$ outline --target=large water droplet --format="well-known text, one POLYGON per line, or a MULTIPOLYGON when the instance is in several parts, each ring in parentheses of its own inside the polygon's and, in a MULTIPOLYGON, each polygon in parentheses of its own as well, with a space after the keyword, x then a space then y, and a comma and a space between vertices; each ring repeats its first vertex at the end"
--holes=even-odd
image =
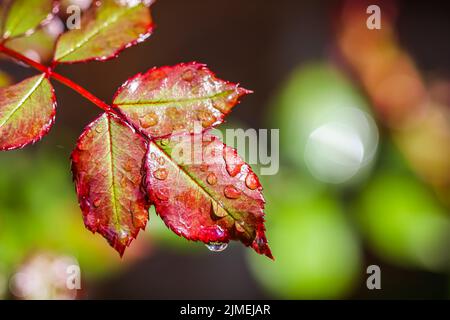
POLYGON ((207 179, 208 184, 213 185, 215 185, 217 182, 217 176, 213 173, 212 172, 208 174, 207 179))
POLYGON ((158 123, 158 117, 154 112, 150 112, 145 115, 139 120, 140 124, 143 128, 148 128, 154 126, 158 123))
POLYGON ((245 181, 246 185, 249 189, 254 190, 258 188, 259 187, 259 183, 258 179, 254 173, 252 172, 250 172, 246 177, 245 181))
POLYGON ((219 252, 223 251, 227 248, 228 244, 228 243, 215 242, 211 242, 207 244, 206 245, 206 246, 210 251, 215 252, 219 252))
POLYGON ((240 197, 241 193, 237 188, 231 185, 229 185, 224 188, 224 194, 227 198, 232 199, 236 199, 240 197))
POLYGON ((168 174, 168 173, 167 169, 163 168, 159 168, 153 172, 153 175, 156 179, 161 180, 165 180, 167 178, 168 174))

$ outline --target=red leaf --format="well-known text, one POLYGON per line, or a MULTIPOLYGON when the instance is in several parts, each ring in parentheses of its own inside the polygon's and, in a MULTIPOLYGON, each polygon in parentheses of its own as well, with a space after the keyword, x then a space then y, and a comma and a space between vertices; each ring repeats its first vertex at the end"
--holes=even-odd
POLYGON ((137 235, 140 229, 144 229, 148 220, 148 211, 149 205, 144 193, 141 189, 142 175, 141 170, 146 150, 146 141, 127 124, 114 115, 105 113, 87 126, 77 143, 77 147, 72 154, 72 169, 79 201, 84 217, 85 226, 93 232, 98 232, 103 235, 114 248, 122 255, 125 249, 137 235))
POLYGON ((10 150, 20 148, 32 143, 39 141, 42 137, 48 133, 54 122, 56 110, 56 100, 54 94, 53 88, 45 75, 39 75, 27 79, 17 84, 8 87, 0 88, 0 150, 10 150))
POLYGON ((193 132, 195 121, 199 122, 200 128, 208 129, 222 123, 224 118, 238 102, 240 97, 251 92, 235 84, 218 79, 205 65, 193 62, 186 64, 182 63, 171 67, 154 68, 143 74, 138 74, 124 83, 115 96, 113 103, 133 124, 153 139, 168 136, 176 131, 193 132))
POLYGON ((166 224, 170 228, 177 234, 194 241, 201 241, 207 244, 216 243, 226 243, 230 240, 239 240, 259 253, 273 258, 264 233, 264 199, 262 195, 262 188, 258 179, 249 166, 239 157, 234 149, 226 146, 215 137, 208 135, 194 135, 174 138, 150 143, 145 163, 147 191, 159 214, 166 224), (192 149, 191 145, 193 141, 198 142, 192 149))

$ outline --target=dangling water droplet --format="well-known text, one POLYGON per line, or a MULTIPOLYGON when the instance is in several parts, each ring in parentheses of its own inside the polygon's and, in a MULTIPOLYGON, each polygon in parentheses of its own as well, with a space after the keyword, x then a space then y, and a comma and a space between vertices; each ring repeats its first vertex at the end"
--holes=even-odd
POLYGON ((213 185, 215 185, 217 182, 217 176, 213 173, 212 172, 208 174, 207 179, 208 184, 213 185))
POLYGON ((231 185, 227 185, 224 189, 224 194, 227 198, 232 199, 236 199, 240 197, 241 193, 237 188, 231 185))
POLYGON ((161 180, 165 180, 167 178, 168 174, 168 173, 167 169, 163 168, 159 168, 153 172, 153 175, 156 179, 161 180))
POLYGON ((149 112, 141 118, 139 119, 140 125, 144 128, 148 128, 154 126, 158 123, 158 116, 153 112, 149 112))
POLYGON ((211 242, 207 244, 206 245, 206 246, 210 251, 215 252, 219 252, 223 251, 227 248, 228 244, 228 243, 215 242, 211 242))
POLYGON ((250 172, 246 177, 245 181, 246 185, 249 189, 254 190, 258 188, 259 187, 259 183, 258 179, 254 173, 252 172, 250 172))

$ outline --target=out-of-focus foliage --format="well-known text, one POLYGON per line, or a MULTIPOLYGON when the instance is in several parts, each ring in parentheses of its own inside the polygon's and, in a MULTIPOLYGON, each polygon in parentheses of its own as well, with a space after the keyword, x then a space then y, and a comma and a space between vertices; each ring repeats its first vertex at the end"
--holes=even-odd
POLYGON ((21 151, 2 153, 0 160, 0 262, 3 277, 9 278, 11 272, 27 257, 36 250, 47 250, 73 256, 79 263, 84 277, 105 275, 109 272, 117 268, 120 261, 110 250, 108 246, 90 233, 86 233, 79 215, 79 210, 71 182, 70 172, 66 166, 67 160, 52 157, 50 150, 43 150, 36 154, 32 154, 21 151))
MULTIPOLYGON (((388 165, 384 165, 361 192, 361 196, 355 208, 355 214, 363 236, 367 239, 370 246, 379 256, 391 262, 405 267, 409 266, 423 268, 436 271, 447 271, 450 266, 450 218, 442 205, 438 202, 435 194, 427 188, 408 171, 402 168, 403 163, 399 160, 395 165, 391 161, 388 165)), ((394 152, 391 147, 387 151, 394 152)), ((391 159, 397 157, 394 153, 391 159)))
POLYGON ((267 216, 268 236, 275 253, 275 262, 256 259, 255 255, 250 255, 250 264, 257 278, 272 295, 285 298, 336 298, 348 295, 359 276, 361 269, 361 261, 359 243, 344 212, 342 206, 334 195, 310 180, 292 172, 284 172, 275 177, 265 178, 264 184, 270 186, 266 191, 267 212, 272 213, 267 216))
POLYGON ((273 114, 278 115, 277 124, 280 128, 281 142, 281 150, 297 167, 303 170, 307 168, 312 175, 322 181, 330 183, 340 183, 357 180, 356 178, 367 172, 376 151, 378 140, 378 132, 375 124, 370 115, 367 103, 344 75, 331 65, 317 63, 300 68, 293 72, 289 80, 281 92, 280 96, 273 104, 273 114))

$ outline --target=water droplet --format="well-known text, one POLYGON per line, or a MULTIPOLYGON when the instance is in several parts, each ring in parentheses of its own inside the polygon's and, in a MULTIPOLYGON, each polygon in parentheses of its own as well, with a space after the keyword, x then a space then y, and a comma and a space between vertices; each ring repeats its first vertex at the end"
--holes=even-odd
POLYGON ((122 240, 126 239, 128 236, 128 232, 126 230, 122 229, 120 229, 118 235, 121 240, 122 240))
POLYGON ((235 104, 238 97, 235 93, 232 93, 228 95, 226 99, 226 100, 228 104, 233 104, 231 105, 235 104))
POLYGON ((169 139, 165 138, 160 141, 161 146, 165 146, 169 145, 170 142, 169 139))
POLYGON ((157 157, 155 153, 153 151, 150 155, 150 156, 152 160, 156 160, 157 157))
POLYGON ((235 223, 235 227, 238 232, 243 233, 245 230, 243 226, 243 223, 241 223, 237 221, 235 223))
POLYGON ((226 165, 226 169, 229 174, 231 177, 235 177, 238 173, 240 173, 242 165, 243 165, 242 161, 240 160, 235 150, 234 150, 226 148, 223 151, 223 157, 226 165))
POLYGON ((257 176, 252 172, 250 172, 246 177, 245 181, 246 185, 249 189, 254 190, 258 188, 260 184, 259 183, 257 176))
POLYGON ((217 176, 213 173, 209 173, 207 177, 207 180, 208 184, 213 185, 215 185, 217 182, 217 176))
POLYGON ((122 188, 129 188, 127 187, 133 188, 132 181, 131 181, 124 175, 123 175, 120 181, 120 184, 122 188))
POLYGON ((185 71, 182 75, 182 79, 188 82, 191 82, 194 78, 194 74, 193 70, 189 69, 185 71))
POLYGON ((155 190, 155 195, 159 200, 163 201, 167 201, 169 198, 167 189, 162 189, 160 188, 155 190))
POLYGON ((143 128, 148 128, 154 126, 158 123, 158 117, 154 112, 150 112, 145 115, 139 120, 140 124, 143 128))
POLYGON ((216 118, 209 110, 205 109, 202 109, 197 112, 197 118, 200 122, 201 121, 203 127, 208 127, 212 125, 216 122, 216 118))
POLYGON ((100 126, 97 126, 95 129, 96 132, 98 133, 102 133, 103 132, 103 128, 100 124, 100 126))
POLYGON ((213 201, 211 201, 211 213, 213 214, 213 218, 222 218, 228 215, 226 211, 217 203, 213 201))
POLYGON ((258 237, 254 240, 258 247, 261 247, 265 246, 267 242, 266 241, 266 240, 261 237, 258 237))
POLYGON ((241 193, 237 188, 231 185, 229 185, 224 188, 224 194, 227 198, 232 199, 236 199, 240 197, 241 193))
POLYGON ((125 164, 124 167, 125 171, 130 172, 132 171, 134 162, 132 159, 128 159, 125 164))
POLYGON ((228 243, 215 242, 211 242, 207 244, 206 245, 206 246, 210 251, 215 252, 219 252, 223 251, 227 248, 228 244, 228 243))
POLYGON ((158 162, 160 165, 164 165, 165 163, 165 159, 162 157, 161 156, 158 160, 158 162))
POLYGON ((167 107, 166 113, 167 117, 173 120, 183 119, 183 115, 182 111, 175 107, 169 107, 168 109, 167 107))
POLYGON ((101 199, 99 198, 100 199, 95 199, 93 203, 94 207, 97 208, 99 207, 101 203, 101 199))
POLYGON ((153 172, 153 175, 156 179, 161 180, 165 180, 167 178, 168 174, 168 173, 167 169, 163 168, 159 168, 153 172))

